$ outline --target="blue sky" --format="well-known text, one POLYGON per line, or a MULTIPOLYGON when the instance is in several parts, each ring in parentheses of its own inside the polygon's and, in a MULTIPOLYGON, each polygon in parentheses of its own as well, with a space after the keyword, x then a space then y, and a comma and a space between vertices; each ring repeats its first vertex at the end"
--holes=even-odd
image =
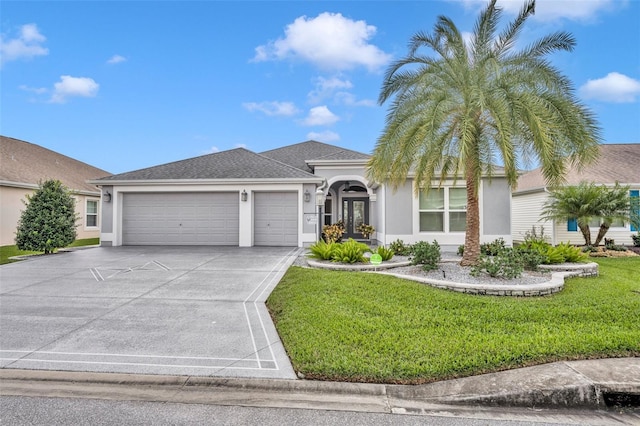
MULTIPOLYGON (((478 0, 408 1, 179 1, 78 1, 4 1, 0 6, 1 43, 0 134, 29 141, 115 173, 137 169, 241 146, 256 152, 313 139, 369 153, 383 127, 387 106, 376 104, 384 71, 388 63, 405 55, 408 39, 418 31, 430 32, 438 15, 450 16, 462 31, 471 31, 479 9, 486 3, 478 0)), ((523 43, 557 30, 569 31, 578 39, 575 51, 554 55, 551 61, 571 79, 580 98, 594 111, 602 127, 605 143, 640 142, 640 0, 538 0, 536 10, 521 38, 523 43)), ((522 1, 500 0, 508 19, 523 5, 522 1)))

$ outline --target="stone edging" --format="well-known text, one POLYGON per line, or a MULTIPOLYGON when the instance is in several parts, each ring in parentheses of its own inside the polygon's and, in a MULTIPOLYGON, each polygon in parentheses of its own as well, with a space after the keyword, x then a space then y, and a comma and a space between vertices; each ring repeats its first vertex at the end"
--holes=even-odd
POLYGON ((570 272, 574 272, 577 274, 571 276, 588 277, 594 277, 598 276, 598 264, 594 262, 590 262, 588 263, 570 263, 551 265, 539 265, 539 269, 554 272, 561 272, 566 271, 570 272))
POLYGON ((309 266, 323 269, 342 270, 375 272, 380 274, 393 276, 418 282, 435 287, 469 294, 503 296, 523 296, 527 297, 548 295, 556 293, 563 289, 565 278, 572 277, 593 277, 598 275, 598 263, 550 265, 540 265, 540 269, 553 270, 550 281, 538 284, 518 285, 500 285, 482 284, 462 283, 394 273, 385 270, 397 267, 410 265, 410 261, 383 264, 376 266, 370 265, 357 265, 329 264, 307 259, 309 266))

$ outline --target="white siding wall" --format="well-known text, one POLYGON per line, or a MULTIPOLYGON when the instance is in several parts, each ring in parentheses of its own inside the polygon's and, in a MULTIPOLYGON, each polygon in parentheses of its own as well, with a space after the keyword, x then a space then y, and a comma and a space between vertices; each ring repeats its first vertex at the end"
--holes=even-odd
MULTIPOLYGON (((575 245, 584 245, 584 239, 580 230, 576 231, 567 231, 567 225, 565 221, 564 223, 558 223, 557 226, 556 238, 557 238, 556 244, 563 242, 568 242, 575 245)), ((633 243, 631 236, 633 232, 630 231, 629 224, 625 224, 627 228, 617 228, 611 227, 605 235, 605 238, 610 239, 614 239, 616 244, 621 245, 632 245, 633 243)), ((599 227, 590 226, 591 236, 591 241, 594 242, 598 234, 599 227)), ((604 246, 604 240, 599 244, 604 246)))
POLYGON ((544 205, 548 198, 548 193, 540 192, 517 195, 519 194, 514 194, 512 198, 512 224, 511 228, 512 234, 512 238, 514 242, 522 242, 526 233, 530 231, 534 225, 539 232, 541 226, 544 226, 544 234, 549 242, 553 243, 552 239, 553 231, 553 224, 549 221, 540 220, 540 216, 544 205))
MULTIPOLYGON (((514 194, 512 198, 512 235, 514 242, 521 242, 526 232, 531 230, 534 224, 538 230, 540 226, 544 226, 544 233, 550 243, 555 244, 566 242, 577 245, 584 245, 584 240, 580 231, 567 231, 567 221, 558 222, 553 224, 549 221, 539 220, 544 204, 548 198, 548 193, 542 191, 538 192, 520 195, 514 194)), ((624 228, 610 228, 605 237, 614 239, 617 244, 624 245, 628 245, 632 244, 631 232, 628 222, 624 228)), ((599 228, 591 227, 591 237, 593 242, 597 236, 599 228)), ((636 187, 632 185, 632 190, 636 187)))

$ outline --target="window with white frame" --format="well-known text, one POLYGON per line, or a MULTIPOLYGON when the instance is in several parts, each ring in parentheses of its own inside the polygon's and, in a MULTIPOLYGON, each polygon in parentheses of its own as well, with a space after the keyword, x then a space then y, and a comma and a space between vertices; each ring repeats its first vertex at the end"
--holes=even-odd
POLYGON ((85 227, 98 227, 98 220, 97 222, 98 215, 98 200, 86 200, 85 221, 85 227))
POLYGON ((419 196, 419 228, 420 232, 464 232, 466 228, 466 188, 458 188, 444 187, 440 188, 421 189, 419 196))

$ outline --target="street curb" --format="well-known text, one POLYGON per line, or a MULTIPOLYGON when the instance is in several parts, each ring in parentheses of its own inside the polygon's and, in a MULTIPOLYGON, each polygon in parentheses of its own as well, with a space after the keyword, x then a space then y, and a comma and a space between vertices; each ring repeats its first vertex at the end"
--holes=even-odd
POLYGON ((192 398, 241 402, 245 395, 254 395, 249 400, 258 405, 297 406, 312 400, 327 407, 365 406, 376 411, 429 405, 486 406, 533 408, 570 408, 607 409, 607 395, 615 395, 637 407, 640 400, 640 358, 617 358, 613 359, 559 362, 420 385, 403 385, 331 382, 302 380, 227 378, 194 376, 152 375, 34 370, 1 369, 2 394, 17 392, 22 388, 65 388, 73 385, 90 387, 104 386, 112 399, 124 394, 124 399, 137 399, 131 388, 168 394, 172 398, 181 398, 185 403, 192 398))

